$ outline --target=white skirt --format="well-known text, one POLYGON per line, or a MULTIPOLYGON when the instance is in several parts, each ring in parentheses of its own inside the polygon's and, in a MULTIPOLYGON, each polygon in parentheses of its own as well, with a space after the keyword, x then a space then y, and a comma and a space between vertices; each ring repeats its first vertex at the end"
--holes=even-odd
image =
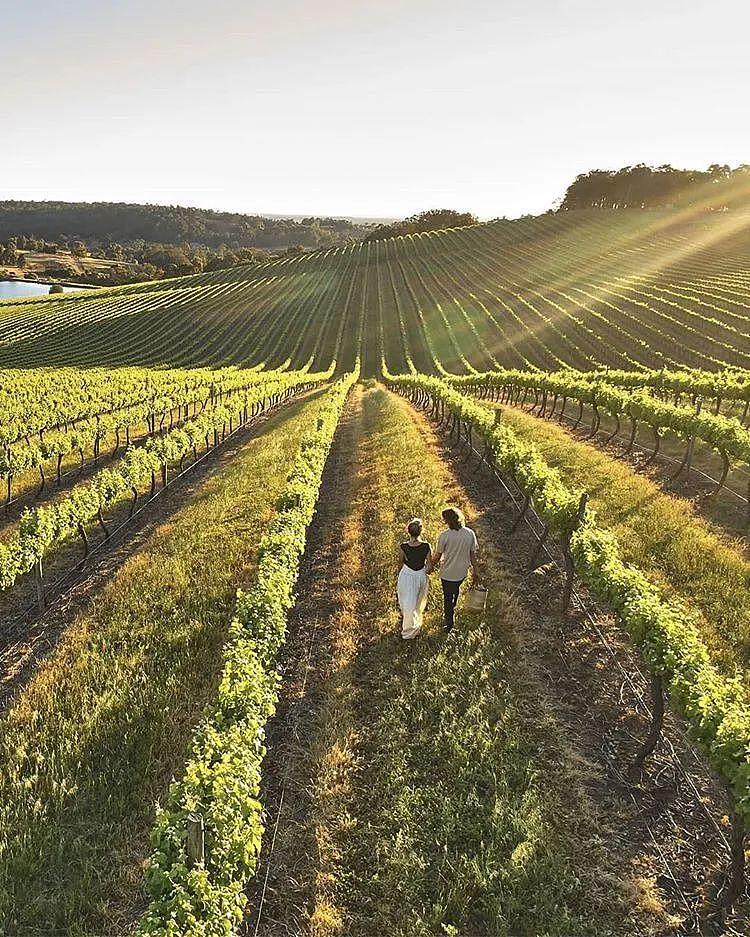
POLYGON ((424 569, 416 571, 403 564, 399 573, 397 583, 397 592, 399 605, 403 615, 402 630, 402 638, 407 639, 414 638, 421 630, 423 613, 426 606, 429 584, 428 577, 424 569))

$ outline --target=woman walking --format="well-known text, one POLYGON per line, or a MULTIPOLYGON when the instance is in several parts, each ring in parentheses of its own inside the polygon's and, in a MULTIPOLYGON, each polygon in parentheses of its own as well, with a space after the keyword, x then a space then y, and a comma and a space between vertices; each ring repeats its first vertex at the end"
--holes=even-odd
POLYGON ((428 574, 431 570, 429 559, 432 551, 430 544, 422 540, 423 525, 421 519, 413 518, 407 526, 409 540, 400 544, 399 558, 400 566, 397 583, 397 596, 403 618, 402 625, 402 638, 406 640, 415 638, 420 632, 422 625, 422 619, 427 600, 428 588, 428 574))

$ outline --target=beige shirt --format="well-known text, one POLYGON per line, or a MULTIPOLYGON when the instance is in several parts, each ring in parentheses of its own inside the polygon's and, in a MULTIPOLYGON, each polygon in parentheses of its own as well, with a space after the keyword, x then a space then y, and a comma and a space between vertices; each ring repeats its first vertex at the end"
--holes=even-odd
POLYGON ((471 565, 471 552, 477 550, 477 540, 474 531, 467 527, 462 527, 457 530, 447 529, 441 532, 437 541, 436 552, 442 553, 442 563, 440 569, 440 577, 445 580, 456 582, 465 578, 471 565))

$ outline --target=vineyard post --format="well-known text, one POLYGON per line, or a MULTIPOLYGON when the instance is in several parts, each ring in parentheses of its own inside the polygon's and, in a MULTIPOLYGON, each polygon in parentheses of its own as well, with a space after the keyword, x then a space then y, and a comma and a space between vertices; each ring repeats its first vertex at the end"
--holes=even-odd
MULTIPOLYGON (((686 476, 688 483, 690 480, 691 469, 695 443, 695 436, 691 435, 688 445, 686 472, 686 476)), ((696 415, 700 414, 702 406, 702 399, 699 398, 696 405, 696 415)))
POLYGON ((519 514, 515 521, 510 528, 510 533, 514 533, 518 528, 521 522, 525 517, 531 503, 532 493, 532 489, 524 493, 523 501, 523 505, 519 514))
POLYGON ((530 558, 528 567, 530 571, 534 571, 538 566, 538 561, 549 535, 549 529, 546 525, 534 549, 530 558))
POLYGON ((43 578, 43 573, 42 560, 40 556, 34 565, 34 574, 37 600, 38 608, 40 613, 44 612, 45 608, 45 602, 43 578))
MULTIPOLYGON (((567 533, 563 540, 563 551, 566 573, 566 577, 565 586, 562 599, 562 608, 563 612, 567 612, 572 597, 574 573, 575 572, 573 559, 570 549, 570 543, 571 533, 567 533)), ((576 530, 582 523, 584 518, 589 496, 587 492, 581 492, 577 514, 576 530)))
POLYGON ((189 813, 186 819, 186 839, 187 861, 188 868, 192 869, 198 867, 203 866, 205 857, 205 848, 204 821, 202 815, 195 813, 189 813))

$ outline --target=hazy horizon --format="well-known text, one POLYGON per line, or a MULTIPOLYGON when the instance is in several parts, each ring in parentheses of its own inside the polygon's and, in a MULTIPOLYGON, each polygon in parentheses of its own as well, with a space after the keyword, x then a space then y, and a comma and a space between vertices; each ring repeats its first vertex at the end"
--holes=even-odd
POLYGON ((8 141, 0 159, 2 199, 145 202, 287 217, 308 215, 359 218, 399 218, 425 209, 449 207, 485 218, 541 213, 551 207, 578 173, 641 162, 703 169, 713 161, 735 165, 750 161, 750 134, 742 118, 750 66, 743 46, 750 10, 735 0, 717 7, 706 2, 637 2, 607 11, 592 0, 538 0, 524 5, 469 0, 458 8, 441 0, 347 4, 340 0, 280 0, 273 8, 253 9, 237 0, 218 0, 210 6, 187 0, 176 11, 162 0, 133 0, 117 7, 79 0, 64 4, 43 0, 35 7, 37 31, 30 34, 27 14, 18 6, 5 10, 0 47, 5 67, 5 92, 0 110, 8 141))

